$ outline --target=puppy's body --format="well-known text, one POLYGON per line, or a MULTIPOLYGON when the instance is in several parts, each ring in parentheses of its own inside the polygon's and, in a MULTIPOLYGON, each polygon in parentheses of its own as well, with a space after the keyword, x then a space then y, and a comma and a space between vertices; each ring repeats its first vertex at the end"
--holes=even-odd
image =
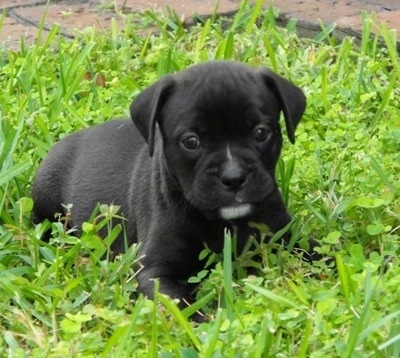
MULTIPOLYGON (((289 138, 294 142, 294 131, 304 111, 306 98, 297 87, 266 69, 256 69, 233 62, 219 61, 196 66, 174 75, 167 76, 140 94, 130 107, 132 120, 114 120, 66 137, 55 146, 39 170, 33 188, 34 212, 38 220, 53 219, 56 212, 64 212, 62 205, 72 203, 72 224, 80 228, 82 223, 88 219, 97 203, 121 205, 121 212, 127 219, 127 236, 130 243, 140 242, 144 268, 138 276, 141 292, 152 297, 154 278, 160 278, 161 291, 175 298, 190 300, 186 279, 201 268, 198 256, 205 243, 212 249, 218 251, 222 249, 224 227, 234 226, 238 233, 239 249, 243 247, 248 236, 248 221, 265 223, 273 232, 282 228, 292 220, 284 205, 274 177, 275 166, 281 150, 282 140, 279 123, 280 112, 283 111, 289 138)), ((113 248, 117 253, 123 250, 123 239, 119 238, 113 248)))

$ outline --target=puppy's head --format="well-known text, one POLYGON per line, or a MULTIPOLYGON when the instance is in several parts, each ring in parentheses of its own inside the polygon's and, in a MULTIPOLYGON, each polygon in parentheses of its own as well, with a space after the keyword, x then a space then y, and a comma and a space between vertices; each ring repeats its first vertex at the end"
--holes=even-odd
POLYGON ((131 115, 134 122, 148 143, 150 155, 153 154, 156 139, 162 141, 163 153, 169 173, 176 181, 187 201, 207 217, 233 220, 253 216, 276 192, 277 188, 274 176, 274 171, 282 146, 282 137, 279 122, 280 113, 283 112, 287 131, 290 140, 294 143, 294 131, 305 109, 305 97, 301 90, 285 79, 265 68, 253 68, 236 62, 218 61, 198 65, 176 74, 165 77, 141 93, 131 105, 131 115), (156 124, 158 124, 162 136, 156 136, 156 124))

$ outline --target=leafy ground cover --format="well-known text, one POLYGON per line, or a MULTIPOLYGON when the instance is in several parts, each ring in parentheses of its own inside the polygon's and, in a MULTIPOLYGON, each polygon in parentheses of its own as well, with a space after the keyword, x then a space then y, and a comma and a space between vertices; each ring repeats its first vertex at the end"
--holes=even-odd
MULTIPOLYGON (((400 67, 396 46, 396 34, 381 25, 373 36, 374 16, 364 14, 364 27, 360 43, 349 37, 339 43, 329 36, 333 28, 322 28, 316 39, 302 39, 297 36, 295 22, 290 22, 285 29, 276 27, 274 9, 260 10, 260 2, 250 9, 245 1, 234 19, 210 18, 187 30, 174 14, 164 18, 151 12, 127 17, 122 34, 115 27, 107 35, 88 28, 71 41, 60 37, 56 26, 31 47, 22 42, 19 50, 0 49, 0 325, 0 355, 16 357, 84 357, 88 356, 119 357, 400 357, 400 309, 398 288, 400 283, 400 185, 400 67), (296 254, 275 246, 274 238, 231 262, 233 239, 226 234, 224 254, 205 253, 216 266, 207 268, 191 279, 194 283, 209 274, 199 287, 197 308, 202 308, 211 318, 210 322, 196 325, 187 320, 188 310, 180 312, 174 302, 159 294, 153 302, 138 295, 133 266, 137 248, 133 247, 115 260, 102 259, 115 233, 111 230, 103 245, 98 239, 91 224, 86 224, 81 238, 74 237, 60 223, 32 225, 30 187, 35 170, 54 142, 71 132, 116 117, 127 116, 130 102, 144 88, 165 74, 211 59, 233 59, 256 66, 268 66, 303 88, 308 98, 307 110, 296 134, 296 144, 292 146, 286 141, 283 156, 277 168, 277 176, 290 211, 296 217, 291 228, 294 240, 312 236, 324 243, 320 250, 335 259, 336 268, 323 261, 313 265, 303 262, 296 254), (139 36, 138 17, 158 27, 159 35, 139 36), (51 226, 53 234, 49 244, 41 240, 44 231, 51 226), (255 253, 261 256, 261 262, 251 259, 255 253), (247 274, 245 267, 251 267, 253 274, 247 274)), ((113 209, 103 205, 94 221, 106 224, 114 214, 113 209)))

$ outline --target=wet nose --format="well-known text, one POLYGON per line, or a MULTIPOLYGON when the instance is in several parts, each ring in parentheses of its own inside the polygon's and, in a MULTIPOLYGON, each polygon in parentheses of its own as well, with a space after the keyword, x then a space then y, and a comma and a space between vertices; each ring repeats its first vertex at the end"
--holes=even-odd
POLYGON ((228 162, 223 168, 220 175, 220 181, 223 187, 227 190, 233 192, 237 192, 243 188, 246 184, 247 180, 247 171, 237 163, 233 162, 228 162))

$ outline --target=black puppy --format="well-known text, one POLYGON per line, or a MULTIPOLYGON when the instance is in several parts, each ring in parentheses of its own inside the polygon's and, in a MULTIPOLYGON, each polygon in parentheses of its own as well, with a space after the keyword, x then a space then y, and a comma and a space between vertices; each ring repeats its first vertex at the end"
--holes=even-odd
MULTIPOLYGON (((205 243, 213 250, 222 251, 224 227, 234 226, 238 233, 238 249, 243 248, 248 237, 248 221, 264 223, 274 232, 286 226, 291 220, 275 181, 274 171, 282 146, 282 137, 279 122, 280 113, 283 112, 289 140, 294 143, 294 131, 304 112, 306 101, 301 90, 285 79, 265 68, 253 68, 236 62, 218 61, 194 66, 182 72, 165 77, 138 95, 131 107, 131 120, 113 120, 65 137, 54 147, 38 171, 33 187, 34 213, 37 222, 44 219, 54 220, 54 213, 64 213, 63 204, 73 204, 71 224, 79 228, 90 216, 97 203, 120 205, 127 222, 127 236, 130 243, 140 242, 143 268, 138 275, 140 289, 146 296, 152 297, 155 277, 160 279, 160 290, 171 297, 190 302, 187 279, 203 267, 198 257, 205 243)), ((122 236, 112 249, 117 252, 124 251, 122 236)))

